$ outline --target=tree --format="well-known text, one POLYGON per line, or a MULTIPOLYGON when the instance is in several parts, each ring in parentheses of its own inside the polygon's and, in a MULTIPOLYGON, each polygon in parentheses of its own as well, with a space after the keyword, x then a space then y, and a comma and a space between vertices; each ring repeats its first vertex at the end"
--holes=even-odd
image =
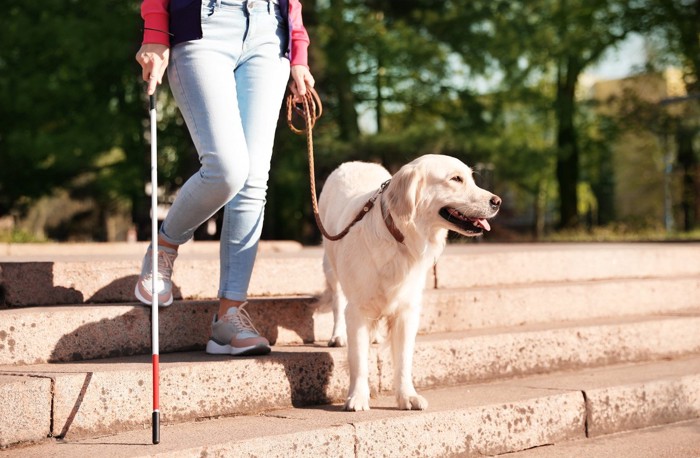
POLYGON ((103 204, 117 196, 128 196, 136 189, 144 190, 139 169, 145 164, 141 153, 144 149, 142 137, 143 105, 138 79, 131 64, 139 42, 138 3, 109 0, 97 8, 84 2, 54 0, 33 4, 12 0, 4 8, 0 38, 0 214, 21 214, 37 198, 59 188, 75 191, 80 189, 103 204))
MULTIPOLYGON (((471 77, 486 76, 491 82, 492 90, 511 95, 513 101, 527 100, 528 94, 537 93, 549 84, 553 89, 551 104, 555 122, 554 148, 556 152, 556 176, 558 187, 560 227, 575 227, 578 223, 578 183, 581 177, 581 141, 577 119, 579 115, 576 93, 579 79, 584 70, 599 59, 606 50, 620 42, 633 30, 637 28, 642 9, 638 1, 628 0, 611 1, 547 0, 520 2, 494 1, 490 2, 466 1, 445 2, 436 5, 420 0, 404 2, 387 0, 373 2, 387 5, 392 12, 411 21, 413 25, 424 27, 434 37, 448 46, 460 56, 471 77)), ((523 148, 523 154, 539 155, 533 149, 523 148)), ((508 110, 519 109, 517 103, 506 104, 508 110)), ((515 142, 525 146, 525 139, 515 142)), ((548 92, 542 92, 545 101, 548 96, 548 92)))
POLYGON ((344 141, 352 141, 357 139, 360 133, 358 123, 357 104, 353 87, 354 78, 349 66, 354 44, 354 36, 358 34, 361 28, 358 24, 347 20, 348 9, 344 0, 330 0, 329 7, 324 9, 319 13, 322 25, 318 26, 317 33, 318 42, 314 44, 324 50, 317 54, 323 56, 315 61, 314 72, 321 71, 326 82, 327 94, 333 95, 335 106, 335 118, 338 125, 339 138, 344 141))
POLYGON ((556 175, 559 191, 560 228, 578 226, 578 197, 577 188, 580 177, 580 142, 577 124, 577 103, 576 92, 579 79, 585 69, 599 60, 605 51, 625 39, 628 34, 639 27, 638 19, 643 13, 638 1, 631 0, 610 1, 606 0, 542 0, 529 2, 495 2, 494 17, 494 46, 506 46, 510 49, 517 45, 518 50, 508 53, 503 57, 494 54, 501 64, 505 74, 505 85, 522 85, 544 78, 551 78, 554 82, 556 89, 553 107, 557 124, 556 131, 556 148, 557 152, 556 175))
MULTIPOLYGON (((613 176, 611 152, 606 145, 613 129, 579 104, 577 96, 579 76, 607 50, 635 30, 652 34, 683 64, 690 93, 697 87, 697 0, 534 0, 526 2, 467 0, 436 2, 429 0, 305 0, 304 17, 312 39, 311 64, 324 105, 324 116, 314 130, 318 187, 333 167, 348 159, 380 160, 392 170, 421 153, 445 153, 495 173, 497 187, 524 190, 523 206, 532 204, 541 234, 549 195, 558 197, 561 227, 577 225, 579 182, 586 181, 596 196, 600 223, 612 218, 610 191, 613 176)), ((74 197, 94 203, 92 237, 104 238, 103 220, 116 208, 131 208, 132 218, 147 236, 149 203, 143 187, 148 180, 147 103, 134 55, 140 43, 139 1, 107 1, 96 9, 76 0, 47 0, 39 6, 8 0, 0 31, 0 214, 21 214, 39 197, 62 188, 74 197)), ((286 129, 282 118, 278 128, 270 185, 266 237, 317 241, 308 201, 305 143, 286 129)), ((170 96, 167 85, 159 90, 159 176, 164 196, 171 196, 198 166, 197 157, 181 117, 170 96)), ((686 188, 697 187, 696 131, 689 127, 678 140, 679 162, 687 172, 686 188)))
MULTIPOLYGON (((144 237, 149 232, 149 199, 145 192, 145 184, 149 179, 149 150, 145 134, 148 129, 148 107, 139 67, 134 58, 141 39, 139 1, 105 0, 99 7, 75 0, 46 0, 39 5, 10 0, 0 22, 0 129, 0 215, 11 213, 20 216, 39 198, 60 189, 68 191, 73 198, 93 202, 93 210, 83 217, 90 218, 90 236, 98 241, 106 238, 106 218, 119 207, 128 210, 144 237)), ((165 87, 158 90, 159 112, 159 181, 170 191, 182 183, 182 177, 191 175, 191 148, 187 133, 165 87)))
POLYGON ((657 62, 651 62, 652 65, 662 66, 671 63, 676 65, 682 69, 687 97, 682 100, 667 100, 664 104, 681 106, 676 121, 675 141, 677 152, 677 160, 682 172, 682 181, 681 204, 683 215, 683 227, 687 232, 697 226, 700 215, 700 160, 696 145, 693 140, 700 131, 698 123, 699 112, 698 103, 700 96, 700 0, 648 0, 648 12, 644 28, 649 31, 651 43, 657 43, 655 55, 657 62))

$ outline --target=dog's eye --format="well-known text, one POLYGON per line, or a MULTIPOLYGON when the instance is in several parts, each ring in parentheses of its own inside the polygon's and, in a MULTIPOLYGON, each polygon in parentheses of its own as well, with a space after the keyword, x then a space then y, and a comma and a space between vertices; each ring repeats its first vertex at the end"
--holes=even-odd
POLYGON ((459 183, 463 183, 464 180, 463 179, 461 176, 458 175, 451 178, 452 181, 455 181, 459 183))

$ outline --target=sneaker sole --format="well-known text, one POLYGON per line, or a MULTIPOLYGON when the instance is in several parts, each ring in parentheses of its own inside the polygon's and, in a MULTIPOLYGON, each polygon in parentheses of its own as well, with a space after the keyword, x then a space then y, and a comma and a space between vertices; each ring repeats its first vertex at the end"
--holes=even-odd
MULTIPOLYGON (((144 297, 139 288, 139 286, 137 283, 134 293, 137 299, 144 304, 150 306, 152 305, 152 300, 144 297)), ((171 293, 164 301, 160 296, 158 306, 161 307, 166 307, 172 304, 173 300, 173 296, 171 293)))
POLYGON ((216 355, 220 355, 224 354, 236 356, 253 356, 266 355, 270 353, 271 349, 268 345, 260 344, 248 347, 243 347, 237 348, 230 345, 220 345, 212 340, 209 340, 206 347, 206 353, 216 355))

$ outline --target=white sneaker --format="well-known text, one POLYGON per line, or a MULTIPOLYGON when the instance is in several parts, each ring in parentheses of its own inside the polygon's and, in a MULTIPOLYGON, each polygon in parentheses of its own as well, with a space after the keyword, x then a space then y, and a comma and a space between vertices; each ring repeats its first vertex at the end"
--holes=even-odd
POLYGON ((269 342, 265 337, 260 336, 258 331, 255 329, 247 312, 244 308, 247 303, 247 301, 237 308, 232 306, 220 320, 216 315, 212 323, 212 333, 210 339, 207 344, 206 352, 210 354, 227 354, 240 356, 263 355, 270 353, 271 349, 269 342))
MULTIPOLYGON (((171 248, 158 246, 158 268, 156 284, 158 291, 158 306, 167 306, 173 303, 172 284, 171 278, 174 262, 178 254, 177 250, 171 248)), ((141 273, 135 287, 135 296, 143 303, 147 305, 151 305, 153 300, 152 285, 153 287, 152 277, 153 273, 152 262, 152 246, 149 247, 143 260, 141 273)))

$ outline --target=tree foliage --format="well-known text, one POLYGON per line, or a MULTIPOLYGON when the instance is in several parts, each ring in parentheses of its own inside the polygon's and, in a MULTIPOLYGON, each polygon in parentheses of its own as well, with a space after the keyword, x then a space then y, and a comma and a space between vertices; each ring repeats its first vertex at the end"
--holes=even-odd
MULTIPOLYGON (((536 232, 543 232, 546 214, 556 208, 562 228, 579 223, 581 182, 587 183, 597 202, 598 224, 614 220, 612 151, 610 145, 618 130, 612 119, 600 116, 589 106, 580 104, 577 93, 581 75, 633 31, 659 43, 657 62, 676 62, 683 67, 688 92, 698 92, 700 0, 534 0, 530 1, 480 0, 305 0, 304 17, 312 39, 311 65, 326 112, 314 130, 319 184, 338 162, 357 159, 382 161, 391 171, 421 153, 451 154, 490 174, 497 192, 513 192, 520 202, 513 209, 534 215, 536 232)), ((0 24, 0 215, 22 215, 39 198, 62 188, 75 198, 93 202, 98 221, 90 236, 104 240, 103 217, 124 203, 144 237, 148 227, 148 197, 144 192, 148 178, 147 107, 135 54, 140 42, 139 0, 106 0, 97 7, 75 0, 47 0, 38 4, 8 0, 0 24)), ((287 129, 282 115, 277 130, 264 237, 318 241, 310 212, 305 142, 287 129)), ((166 85, 159 92, 159 173, 165 196, 172 196, 198 166, 193 145, 166 85)), ((697 165, 696 135, 692 122, 680 139, 690 190, 697 165)))
POLYGON ((130 196, 135 188, 141 186, 139 168, 142 164, 142 124, 140 88, 134 76, 133 66, 124 64, 132 60, 139 38, 139 25, 132 20, 122 20, 135 17, 138 5, 134 2, 106 1, 97 6, 77 1, 51 1, 35 4, 11 0, 5 5, 0 35, 0 214, 25 211, 34 199, 50 193, 57 187, 96 197, 101 204, 117 196, 130 196))

